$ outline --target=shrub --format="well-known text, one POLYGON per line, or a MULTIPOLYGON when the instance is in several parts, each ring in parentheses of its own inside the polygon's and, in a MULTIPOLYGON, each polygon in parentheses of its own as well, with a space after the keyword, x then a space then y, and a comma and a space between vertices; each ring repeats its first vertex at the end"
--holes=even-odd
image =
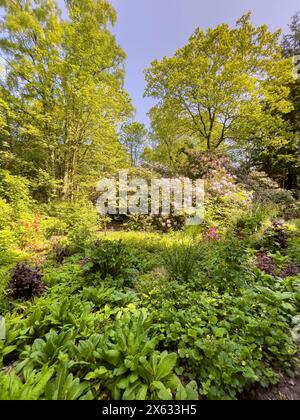
POLYGON ((249 258, 248 245, 246 241, 237 241, 235 237, 225 236, 222 240, 216 241, 209 241, 200 243, 200 251, 201 258, 198 265, 195 287, 200 288, 217 289, 219 293, 237 290, 248 286, 252 282, 253 278, 248 262, 249 258))
POLYGON ((276 266, 271 256, 270 256, 265 253, 261 252, 256 255, 255 263, 256 267, 262 271, 266 274, 273 275, 275 275, 276 271, 276 266))
POLYGON ((220 169, 230 165, 229 158, 227 157, 221 152, 215 151, 188 151, 187 154, 188 161, 185 170, 186 174, 190 177, 194 179, 202 178, 208 176, 212 171, 220 169))
POLYGON ((3 200, 13 208, 14 219, 18 219, 23 214, 28 212, 29 206, 33 203, 29 195, 28 185, 28 181, 21 177, 12 175, 8 171, 4 170, 0 170, 0 198, 3 200))
POLYGON ((13 210, 11 206, 3 199, 0 196, 0 229, 4 229, 5 228, 11 223, 13 215, 13 210))
POLYGON ((186 220, 186 218, 183 214, 182 216, 178 215, 177 216, 173 215, 168 215, 170 216, 157 216, 153 218, 153 225, 155 229, 156 230, 164 233, 180 231, 184 228, 186 220))
POLYGON ((153 220, 151 216, 141 215, 129 215, 126 220, 124 224, 124 228, 128 231, 146 232, 150 232, 153 231, 153 220))
POLYGON ((297 264, 293 263, 294 262, 288 262, 284 268, 284 270, 280 273, 280 277, 284 279, 285 278, 289 277, 296 276, 300 275, 300 270, 297 264))
POLYGON ((12 272, 11 280, 8 286, 9 290, 9 295, 14 299, 27 300, 31 300, 35 297, 41 296, 45 289, 45 287, 42 281, 42 275, 38 268, 28 266, 24 263, 19 263, 12 272))
POLYGON ((68 231, 68 225, 65 221, 55 217, 46 216, 42 218, 41 223, 41 228, 43 235, 46 239, 51 239, 51 237, 56 236, 60 236, 65 235, 68 231))
POLYGON ((252 203, 252 193, 246 190, 243 185, 238 183, 236 177, 230 174, 224 169, 224 168, 220 168, 210 172, 205 178, 206 194, 205 217, 204 221, 206 226, 214 226, 228 229, 228 226, 233 226, 243 213, 247 212, 252 203))
POLYGON ((162 253, 162 255, 164 266, 169 276, 173 280, 177 280, 182 282, 186 282, 192 278, 195 273, 197 262, 199 258, 199 250, 196 242, 190 241, 186 242, 182 241, 177 241, 170 246, 166 246, 162 253))
POLYGON ((179 231, 183 229, 185 224, 186 218, 185 216, 176 215, 162 216, 156 216, 134 215, 129 215, 124 225, 125 229, 128 231, 153 232, 160 232, 167 233, 173 231, 179 231))
POLYGON ((53 204, 46 209, 47 213, 47 217, 43 223, 43 230, 48 238, 54 235, 66 235, 74 252, 83 252, 85 247, 94 240, 96 239, 96 234, 102 227, 102 220, 98 214, 94 205, 90 202, 83 200, 75 203, 63 202, 53 204))
POLYGON ((97 274, 102 280, 108 277, 115 279, 122 277, 130 278, 133 273, 132 269, 136 266, 136 260, 127 247, 121 241, 115 242, 98 240, 93 246, 87 249, 86 254, 87 262, 84 267, 84 270, 88 273, 93 274, 97 274))
MULTIPOLYGON (((18 243, 17 238, 13 231, 10 228, 0 229, 0 252, 6 252, 16 247, 18 243)), ((1 259, 2 263, 4 262, 1 259)))
POLYGON ((67 239, 70 245, 70 247, 73 253, 77 253, 84 254, 87 247, 89 247, 92 242, 96 240, 97 234, 96 236, 97 230, 96 226, 85 225, 81 225, 77 226, 70 230, 67 236, 67 239))
POLYGON ((288 241, 288 246, 286 250, 286 252, 290 258, 300 265, 300 221, 296 221, 295 224, 294 228, 294 232, 291 232, 290 237, 288 241))
POLYGON ((56 262, 60 265, 64 262, 65 258, 71 257, 73 254, 71 249, 69 246, 60 244, 58 244, 54 247, 54 251, 56 262))
POLYGON ((279 184, 275 181, 268 177, 266 173, 257 171, 253 171, 248 174, 247 178, 242 180, 246 187, 253 192, 253 197, 255 202, 266 204, 279 204, 285 206, 294 205, 295 201, 291 192, 280 188, 279 184))
POLYGON ((264 236, 261 240, 261 244, 266 250, 277 252, 275 251, 285 250, 288 246, 288 241, 290 237, 289 233, 283 224, 284 223, 278 222, 273 222, 272 226, 264 232, 264 236))
POLYGON ((36 232, 32 236, 32 231, 27 227, 34 222, 35 218, 33 211, 30 210, 30 205, 33 204, 29 194, 27 181, 20 177, 11 175, 8 171, 0 170, 0 251, 12 251, 16 248, 24 245, 37 236, 36 232))
POLYGON ((268 220, 268 219, 276 217, 277 213, 278 213, 277 209, 273 206, 269 206, 260 204, 254 204, 250 209, 250 210, 240 215, 237 221, 234 229, 236 233, 244 235, 251 235, 258 232, 268 220))

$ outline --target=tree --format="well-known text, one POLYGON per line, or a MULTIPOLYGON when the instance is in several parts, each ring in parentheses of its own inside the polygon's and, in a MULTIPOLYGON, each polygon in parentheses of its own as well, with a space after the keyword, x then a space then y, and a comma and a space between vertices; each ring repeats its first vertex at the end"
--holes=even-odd
POLYGON ((137 166, 139 162, 141 154, 147 143, 148 132, 144 124, 134 121, 132 122, 128 122, 122 125, 119 137, 121 142, 125 147, 130 155, 132 165, 137 166))
POLYGON ((13 153, 28 164, 30 174, 35 180, 43 178, 52 186, 45 191, 45 197, 61 195, 64 199, 72 199, 82 183, 93 184, 100 175, 100 167, 102 163, 102 170, 108 170, 112 163, 126 162, 126 156, 117 140, 117 128, 132 112, 130 100, 123 88, 125 54, 117 44, 115 38, 108 29, 116 21, 116 13, 107 0, 64 0, 67 18, 63 19, 60 11, 54 0, 19 0, 13 1, 1 0, 5 13, 1 23, 1 34, 0 46, 7 63, 7 77, 2 84, 2 88, 16 117, 9 125, 10 133, 9 145, 13 153), (110 165, 105 164, 110 160, 110 165))
POLYGON ((292 18, 291 22, 289 26, 290 32, 289 34, 284 35, 283 39, 282 46, 284 52, 287 57, 293 56, 297 54, 300 54, 300 12, 297 12, 292 18))
MULTIPOLYGON (((293 110, 287 114, 287 119, 291 126, 291 130, 294 136, 294 141, 285 152, 289 157, 288 161, 285 167, 287 175, 285 181, 285 186, 290 189, 299 189, 300 163, 300 73, 298 70, 298 79, 296 79, 295 83, 291 85, 291 93, 290 97, 293 104, 293 110)), ((298 12, 292 19, 290 26, 290 34, 286 34, 283 39, 282 46, 285 57, 296 57, 300 63, 300 12, 298 12)))
POLYGON ((291 110, 291 104, 289 100, 289 85, 292 81, 291 60, 283 57, 279 44, 280 32, 270 33, 265 25, 256 28, 251 25, 251 15, 247 14, 238 21, 236 27, 231 29, 225 23, 205 32, 197 29, 190 39, 187 45, 177 51, 173 57, 152 62, 151 68, 146 70, 147 87, 145 95, 157 99, 158 103, 151 112, 153 125, 158 132, 164 122, 159 116, 163 115, 177 126, 171 131, 178 136, 185 136, 193 146, 203 150, 225 149, 233 145, 242 146, 251 141, 267 142, 277 132, 277 139, 281 138, 282 127, 284 123, 282 116, 291 110))

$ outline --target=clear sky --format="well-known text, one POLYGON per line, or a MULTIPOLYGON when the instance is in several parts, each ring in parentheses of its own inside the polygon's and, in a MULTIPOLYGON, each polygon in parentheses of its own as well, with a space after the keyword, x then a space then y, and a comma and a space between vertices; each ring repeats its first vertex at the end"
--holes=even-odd
POLYGON ((253 13, 253 21, 256 25, 265 23, 273 30, 280 28, 287 32, 287 26, 291 18, 300 8, 300 0, 110 0, 118 14, 118 21, 114 30, 117 36, 118 41, 127 54, 126 75, 126 88, 130 95, 137 110, 136 119, 148 125, 147 113, 153 102, 149 99, 143 99, 143 93, 145 88, 144 71, 153 59, 160 59, 165 55, 169 56, 186 43, 189 37, 197 26, 205 29, 224 22, 233 25, 237 19, 250 9, 253 13))

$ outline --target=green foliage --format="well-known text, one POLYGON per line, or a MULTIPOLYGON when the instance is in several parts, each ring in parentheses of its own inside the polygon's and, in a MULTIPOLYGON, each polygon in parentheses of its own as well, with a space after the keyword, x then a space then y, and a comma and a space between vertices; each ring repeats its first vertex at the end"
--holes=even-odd
POLYGON ((128 231, 145 232, 149 232, 153 231, 153 219, 151 216, 141 215, 129 215, 127 219, 124 224, 124 228, 128 231))
POLYGON ((278 251, 282 251, 286 249, 288 245, 289 233, 286 227, 280 222, 273 222, 272 226, 267 229, 264 233, 261 239, 260 243, 263 248, 274 252, 278 251))
POLYGON ((126 220, 124 224, 124 228, 128 231, 147 232, 161 232, 165 233, 183 230, 185 224, 186 218, 184 215, 180 216, 171 215, 167 216, 157 216, 135 215, 129 215, 126 220))
POLYGON ((11 216, 15 219, 22 216, 22 214, 28 212, 29 205, 31 204, 31 200, 29 194, 28 185, 28 181, 24 178, 17 176, 12 175, 12 174, 5 170, 0 170, 0 197, 2 200, 1 208, 4 207, 4 211, 6 211, 6 216, 11 216), (5 202, 8 205, 4 206, 5 202))
POLYGON ((165 352, 160 353, 155 350, 158 339, 154 336, 151 340, 149 336, 151 321, 147 315, 147 311, 137 311, 135 312, 126 312, 118 319, 113 327, 110 327, 105 331, 104 340, 101 345, 101 350, 98 351, 103 364, 102 366, 86 376, 86 380, 94 380, 94 386, 99 387, 99 382, 104 381, 110 390, 114 399, 133 400, 142 400, 146 399, 163 400, 173 399, 172 391, 181 392, 181 396, 197 398, 197 387, 192 383, 186 390, 181 384, 179 378, 175 375, 174 370, 177 363, 177 354, 165 352))
POLYGON ((25 179, 18 176, 15 176, 5 170, 0 170, 0 253, 4 258, 0 260, 5 264, 9 263, 14 260, 13 256, 18 246, 21 246, 25 244, 30 240, 34 240, 37 236, 37 232, 33 232, 29 227, 34 220, 33 211, 31 207, 33 204, 32 200, 29 195, 28 187, 28 183, 25 179))
POLYGON ((220 240, 211 241, 202 243, 200 247, 200 252, 201 258, 198 265, 198 274, 195 278, 195 284, 206 285, 205 287, 217 290, 221 292, 232 290, 237 290, 242 287, 252 284, 253 277, 247 263, 249 258, 247 242, 237 241, 236 238, 230 236, 220 240))
POLYGON ((130 155, 132 164, 135 166, 139 163, 140 157, 144 147, 145 147, 148 133, 145 125, 135 121, 129 122, 122 125, 119 136, 121 143, 125 146, 127 150, 130 155))
MULTIPOLYGON (((69 257, 59 268, 53 260, 47 260, 43 268, 45 283, 49 286, 46 293, 32 303, 20 304, 6 313, 7 339, 0 341, 0 364, 5 367, 13 365, 18 387, 29 394, 26 377, 27 372, 52 371, 47 384, 42 386, 38 399, 153 399, 157 400, 206 398, 211 399, 234 399, 256 383, 266 387, 278 380, 276 369, 290 369, 297 351, 297 315, 299 308, 299 276, 295 275, 283 278, 266 274, 256 268, 253 263, 254 250, 246 250, 246 243, 229 237, 221 240, 194 242, 174 236, 149 235, 154 250, 163 256, 166 252, 164 243, 168 243, 168 251, 180 245, 179 260, 182 268, 182 259, 194 252, 198 259, 187 282, 180 275, 189 271, 181 270, 170 280, 160 266, 160 259, 155 260, 155 271, 149 271, 143 260, 153 260, 144 236, 125 233, 127 266, 140 257, 140 273, 148 273, 139 276, 132 289, 119 282, 113 284, 110 278, 99 281, 83 276, 84 272, 76 257, 69 257)), ((286 267, 287 256, 272 255, 278 274, 286 267)), ((113 256, 121 243, 104 241, 101 245, 113 256)), ((0 375, 0 381, 10 373, 5 370, 0 375)), ((108 252, 99 254, 107 262, 108 252)), ((23 394, 16 393, 15 398, 23 398, 23 394)))
POLYGON ((252 235, 260 231, 264 225, 272 216, 276 216, 277 212, 273 207, 265 205, 258 204, 254 204, 248 211, 240 215, 236 223, 235 230, 236 233, 248 237, 246 236, 252 235))
POLYGON ((126 280, 130 280, 136 273, 135 266, 136 268, 137 262, 135 256, 131 254, 128 248, 121 241, 117 242, 103 241, 98 240, 93 247, 87 249, 86 253, 87 261, 83 269, 88 273, 96 274, 102 280, 108 277, 115 279, 122 277, 126 280))
POLYGON ((287 253, 291 258, 293 260, 299 264, 300 266, 300 223, 299 219, 296 223, 295 229, 291 233, 291 237, 288 243, 287 253))
POLYGON ((54 373, 54 369, 45 365, 39 372, 30 370, 25 370, 23 374, 23 381, 17 376, 14 370, 9 371, 7 374, 0 372, 0 400, 37 400, 41 398, 45 391, 45 387, 54 373))
POLYGON ((101 221, 94 205, 90 202, 84 200, 80 200, 75 203, 61 202, 52 204, 47 210, 49 216, 44 225, 44 231, 47 238, 58 235, 66 235, 72 247, 75 252, 83 252, 86 245, 88 245, 91 241, 95 240, 97 231, 101 229, 102 226, 101 221))
POLYGON ((233 29, 224 23, 204 32, 198 27, 184 47, 176 51, 173 57, 153 61, 150 68, 146 70, 146 95, 155 99, 158 103, 151 111, 152 125, 161 149, 163 157, 170 155, 170 159, 180 168, 180 161, 176 162, 181 155, 180 151, 184 147, 190 149, 196 147, 201 150, 227 149, 229 143, 245 149, 257 145, 256 138, 265 144, 276 146, 285 144, 286 140, 283 134, 285 126, 282 116, 291 110, 288 84, 292 82, 291 61, 282 57, 279 42, 279 32, 271 33, 266 26, 254 27, 251 22, 251 14, 249 13, 240 18, 233 29), (264 130, 264 138, 259 134, 260 130, 264 130))
POLYGON ((162 400, 235 399, 255 386, 268 387, 278 381, 280 374, 293 371, 298 361, 300 289, 300 230, 297 198, 299 167, 299 83, 293 83, 290 54, 295 54, 299 30, 299 15, 294 18, 290 36, 284 38, 284 57, 279 44, 279 32, 271 33, 266 26, 253 27, 249 13, 242 17, 233 29, 223 23, 205 32, 197 29, 186 45, 169 58, 154 62, 146 72, 147 94, 158 101, 150 112, 152 133, 148 133, 142 123, 128 122, 133 113, 130 100, 124 89, 124 54, 111 30, 117 18, 109 0, 66 1, 64 13, 60 13, 57 1, 2 1, 0 49, 7 62, 5 74, 1 79, 0 96, 0 313, 5 319, 5 333, 0 336, 0 400, 162 400), (140 232, 107 232, 106 223, 109 219, 98 216, 95 206, 97 180, 113 175, 120 168, 129 170, 131 177, 147 179, 176 176, 205 179, 206 195, 204 223, 199 227, 184 229, 185 216, 117 216, 114 221, 123 222, 124 229, 140 232), (142 153, 149 138, 154 145, 142 153))
POLYGON ((72 251, 70 247, 65 245, 59 244, 57 244, 54 248, 55 259, 60 266, 64 261, 67 258, 72 256, 72 251))
POLYGON ((56 1, 47 1, 37 0, 36 4, 29 4, 24 8, 22 2, 2 2, 1 52, 8 59, 7 76, 1 82, 1 110, 3 109, 5 125, 5 145, 0 148, 12 159, 6 159, 7 166, 17 172, 26 173, 31 182, 31 188, 36 198, 44 202, 54 198, 73 199, 76 195, 93 191, 99 176, 99 166, 103 164, 105 172, 110 173, 117 167, 128 164, 127 154, 118 142, 116 127, 131 115, 132 108, 129 97, 123 88, 123 65, 125 54, 116 42, 115 38, 110 29, 115 22, 115 12, 109 1, 93 2, 86 0, 79 2, 65 2, 64 14, 61 12, 56 1))
POLYGON ((93 394, 89 390, 89 386, 88 382, 80 382, 79 378, 74 378, 73 374, 68 372, 68 365, 66 362, 62 362, 58 368, 56 377, 52 381, 47 384, 45 391, 45 398, 48 400, 89 400, 93 399, 93 394))
POLYGON ((200 388, 200 394, 209 399, 233 399, 250 385, 257 382, 266 387, 277 380, 277 376, 271 367, 275 360, 280 361, 284 366, 288 366, 297 351, 297 347, 287 326, 291 324, 299 306, 297 295, 299 288, 299 280, 292 288, 287 280, 283 285, 282 280, 275 280, 270 290, 270 279, 267 287, 260 286, 242 290, 238 294, 226 293, 221 296, 219 292, 203 291, 198 291, 182 285, 170 284, 166 282, 154 288, 147 301, 153 315, 157 322, 154 328, 164 348, 177 348, 180 359, 180 365, 184 366, 184 372, 188 377, 196 380, 200 388))
POLYGON ((20 372, 24 367, 28 368, 42 368, 45 364, 52 365, 57 361, 60 354, 67 353, 68 349, 73 345, 72 339, 76 337, 74 329, 69 329, 58 333, 53 330, 46 334, 44 339, 37 338, 31 346, 25 346, 24 351, 20 354, 20 358, 21 362, 17 365, 17 372, 20 372))

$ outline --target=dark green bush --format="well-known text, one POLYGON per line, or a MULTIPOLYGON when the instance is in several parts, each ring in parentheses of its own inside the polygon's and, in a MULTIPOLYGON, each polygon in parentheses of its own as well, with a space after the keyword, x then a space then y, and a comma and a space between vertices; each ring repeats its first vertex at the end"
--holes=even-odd
POLYGON ((197 275, 195 279, 195 287, 201 288, 202 287, 217 290, 222 293, 229 291, 238 290, 251 284, 253 277, 249 265, 249 254, 247 241, 238 240, 233 237, 226 237, 221 240, 201 242, 199 251, 201 255, 198 266, 197 275))

